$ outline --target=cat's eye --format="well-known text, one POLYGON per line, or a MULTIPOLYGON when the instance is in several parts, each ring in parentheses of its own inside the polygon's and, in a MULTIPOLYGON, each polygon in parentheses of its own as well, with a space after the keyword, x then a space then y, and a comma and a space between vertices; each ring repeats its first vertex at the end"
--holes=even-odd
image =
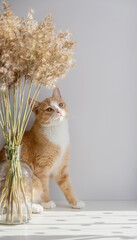
POLYGON ((53 109, 50 107, 49 107, 45 110, 48 112, 52 112, 53 109))
POLYGON ((63 103, 59 103, 59 107, 63 107, 65 105, 63 103))

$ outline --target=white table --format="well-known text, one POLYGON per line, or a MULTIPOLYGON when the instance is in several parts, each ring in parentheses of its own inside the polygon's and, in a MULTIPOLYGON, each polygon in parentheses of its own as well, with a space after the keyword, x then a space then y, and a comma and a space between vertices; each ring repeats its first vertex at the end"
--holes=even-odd
POLYGON ((0 225, 0 240, 52 240, 58 239, 62 240, 66 239, 73 240, 84 240, 88 239, 101 240, 116 240, 137 239, 137 202, 115 201, 97 201, 90 202, 86 202, 86 208, 81 210, 71 209, 66 203, 58 202, 56 209, 45 211, 41 214, 37 214, 33 215, 31 222, 27 224, 23 225, 0 225))

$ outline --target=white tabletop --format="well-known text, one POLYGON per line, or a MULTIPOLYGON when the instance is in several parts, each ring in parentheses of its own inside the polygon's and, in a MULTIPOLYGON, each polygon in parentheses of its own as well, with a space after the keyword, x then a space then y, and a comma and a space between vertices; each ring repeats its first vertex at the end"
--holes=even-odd
POLYGON ((32 220, 28 224, 18 225, 0 225, 0 240, 51 240, 60 239, 62 240, 67 239, 71 240, 98 239, 107 240, 128 239, 137 239, 137 202, 116 201, 116 202, 101 201, 97 202, 86 202, 86 208, 81 210, 72 209, 65 203, 57 203, 58 208, 54 209, 45 211, 41 214, 33 214, 32 220))

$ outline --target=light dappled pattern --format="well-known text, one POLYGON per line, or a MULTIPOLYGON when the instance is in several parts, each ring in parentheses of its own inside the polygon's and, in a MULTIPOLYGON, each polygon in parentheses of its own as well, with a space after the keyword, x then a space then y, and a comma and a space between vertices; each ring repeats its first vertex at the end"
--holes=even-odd
POLYGON ((45 211, 41 214, 37 214, 33 215, 31 222, 25 225, 17 225, 13 226, 1 225, 0 228, 0 239, 7 240, 31 240, 29 239, 37 240, 35 239, 44 240, 50 240, 57 239, 64 240, 62 239, 77 240, 91 239, 98 240, 116 240, 137 239, 137 211, 95 211, 75 210, 67 211, 69 210, 64 208, 64 210, 51 210, 45 211))

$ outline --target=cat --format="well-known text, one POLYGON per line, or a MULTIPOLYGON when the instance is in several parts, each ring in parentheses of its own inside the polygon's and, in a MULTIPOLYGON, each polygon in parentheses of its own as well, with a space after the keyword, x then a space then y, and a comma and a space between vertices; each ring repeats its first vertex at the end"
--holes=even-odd
MULTIPOLYGON (((56 181, 72 208, 84 208, 85 206, 84 202, 78 201, 74 194, 69 175, 68 168, 70 148, 69 136, 68 123, 68 109, 66 104, 63 100, 59 88, 54 88, 52 96, 48 98, 41 102, 35 100, 35 103, 33 109, 30 104, 32 111, 35 115, 36 119, 31 129, 31 130, 25 132, 22 141, 21 156, 21 160, 26 161, 31 167, 33 171, 33 200, 32 211, 35 213, 42 212, 44 209, 57 207, 56 206, 55 202, 50 200, 49 189, 49 177, 51 177, 56 181)), ((0 158, 4 157, 4 148, 0 153, 0 158)), ((31 99, 29 99, 29 103, 31 103, 31 99)))

